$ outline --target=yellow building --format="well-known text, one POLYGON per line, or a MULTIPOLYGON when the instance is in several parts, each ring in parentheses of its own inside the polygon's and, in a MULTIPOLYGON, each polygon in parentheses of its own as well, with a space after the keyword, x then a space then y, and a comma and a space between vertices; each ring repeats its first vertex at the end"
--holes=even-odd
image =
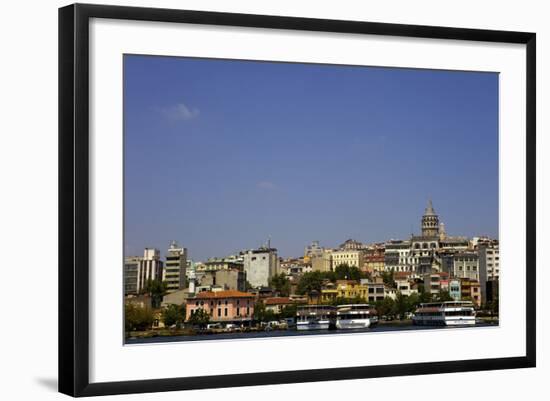
POLYGON ((335 284, 331 284, 321 291, 321 303, 330 303, 339 298, 346 298, 350 299, 355 298, 362 298, 366 300, 368 299, 368 284, 361 284, 355 281, 349 280, 338 280, 335 284))
POLYGON ((346 264, 351 267, 352 266, 359 268, 363 267, 364 259, 364 252, 361 250, 340 250, 332 252, 331 258, 332 270, 334 271, 337 266, 344 264, 346 264))

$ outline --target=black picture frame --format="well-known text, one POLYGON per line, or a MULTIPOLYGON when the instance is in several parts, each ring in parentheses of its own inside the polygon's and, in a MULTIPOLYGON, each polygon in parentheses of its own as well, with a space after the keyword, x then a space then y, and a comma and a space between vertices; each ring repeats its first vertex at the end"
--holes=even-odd
POLYGON ((74 4, 59 9, 59 343, 59 391, 72 396, 88 396, 228 387, 351 379, 534 367, 536 363, 536 186, 535 172, 536 160, 536 33, 439 27, 258 15, 98 5, 74 4), (99 18, 280 29, 476 41, 526 44, 526 50, 526 183, 527 187, 526 200, 526 352, 525 356, 515 357, 390 365, 304 370, 275 372, 94 383, 89 382, 89 221, 89 134, 88 130, 89 90, 88 68, 89 54, 89 20, 99 18))

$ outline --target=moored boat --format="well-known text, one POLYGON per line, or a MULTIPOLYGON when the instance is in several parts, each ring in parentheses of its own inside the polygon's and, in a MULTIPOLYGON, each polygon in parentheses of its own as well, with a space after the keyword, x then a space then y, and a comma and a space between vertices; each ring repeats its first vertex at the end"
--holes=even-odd
POLYGON ((327 305, 309 305, 307 306, 300 306, 297 310, 297 317, 296 326, 297 330, 326 330, 335 328, 336 320, 336 307, 327 305))
POLYGON ((377 323, 378 319, 377 311, 370 304, 351 304, 347 305, 339 305, 337 308, 337 312, 336 327, 339 329, 356 329, 367 328, 377 323))
POLYGON ((424 303, 415 311, 412 321, 414 325, 456 326, 464 326, 475 325, 476 321, 474 306, 471 302, 465 301, 448 301, 444 302, 424 303))

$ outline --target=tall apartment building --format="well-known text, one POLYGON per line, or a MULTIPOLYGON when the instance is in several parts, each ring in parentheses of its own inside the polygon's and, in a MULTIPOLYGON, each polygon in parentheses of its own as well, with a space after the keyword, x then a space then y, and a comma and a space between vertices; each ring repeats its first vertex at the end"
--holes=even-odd
POLYGON ((160 258, 160 250, 153 248, 145 248, 144 252, 144 256, 140 263, 138 278, 138 287, 140 291, 145 288, 148 280, 162 280, 163 264, 160 258))
POLYGON ((246 280, 254 287, 268 286, 270 278, 278 273, 278 264, 277 249, 269 247, 261 247, 257 249, 245 251, 242 252, 244 263, 244 269, 246 273, 246 280))
POLYGON ((187 256, 187 248, 179 247, 176 241, 172 241, 167 252, 165 265, 163 271, 162 278, 167 284, 167 292, 172 292, 180 290, 186 287, 186 278, 187 256))
POLYGON ((148 280, 162 280, 163 268, 163 264, 160 258, 160 251, 153 248, 145 248, 143 257, 138 257, 134 256, 125 258, 124 267, 124 288, 125 294, 137 294, 144 290, 148 280))
POLYGON ((483 303, 492 300, 493 287, 498 286, 498 282, 500 274, 500 258, 498 241, 491 241, 478 242, 477 246, 479 259, 479 277, 481 292, 481 299, 483 303), (490 286, 492 290, 488 291, 488 286, 490 286), (487 296, 490 291, 491 295, 487 296))
POLYGON ((124 281, 124 295, 136 295, 139 293, 138 284, 138 278, 140 262, 142 259, 141 257, 131 256, 125 258, 124 263, 124 269, 123 273, 124 281))

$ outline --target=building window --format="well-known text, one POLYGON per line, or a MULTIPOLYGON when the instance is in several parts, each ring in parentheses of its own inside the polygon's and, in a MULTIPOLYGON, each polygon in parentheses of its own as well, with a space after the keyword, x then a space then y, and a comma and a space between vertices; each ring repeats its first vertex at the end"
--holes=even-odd
POLYGON ((218 317, 221 317, 221 308, 218 308, 218 317))
POLYGON ((228 315, 228 310, 226 307, 224 310, 224 316, 227 317, 228 315))

